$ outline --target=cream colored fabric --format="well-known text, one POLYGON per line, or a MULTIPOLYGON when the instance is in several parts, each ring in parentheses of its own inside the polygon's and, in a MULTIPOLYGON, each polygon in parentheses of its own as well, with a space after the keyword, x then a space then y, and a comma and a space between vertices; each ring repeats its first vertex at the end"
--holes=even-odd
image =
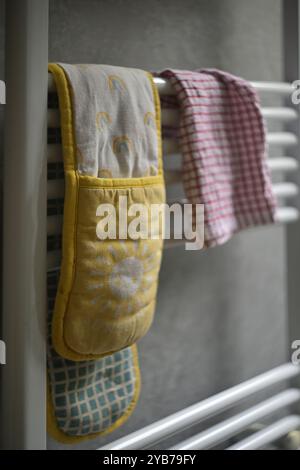
POLYGON ((80 65, 60 64, 67 75, 71 89, 74 112, 74 121, 77 151, 77 168, 80 174, 105 178, 134 177, 155 176, 158 172, 158 151, 157 132, 155 118, 155 109, 152 86, 147 73, 141 70, 105 65, 80 65))

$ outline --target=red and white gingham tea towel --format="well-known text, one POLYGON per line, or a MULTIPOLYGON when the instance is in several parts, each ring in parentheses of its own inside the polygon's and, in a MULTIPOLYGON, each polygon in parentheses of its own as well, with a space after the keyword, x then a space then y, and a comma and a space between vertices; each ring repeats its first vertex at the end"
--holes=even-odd
MULTIPOLYGON (((174 87, 181 112, 181 117, 178 130, 179 141, 183 157, 183 179, 186 196, 190 203, 204 203, 205 219, 205 246, 212 246, 224 243, 236 232, 247 227, 274 222, 274 215, 276 207, 276 201, 272 191, 271 182, 266 160, 266 139, 264 123, 261 113, 257 93, 249 83, 242 79, 214 69, 205 69, 195 72, 176 70, 166 70, 159 75, 169 79, 174 87)), ((165 102, 172 106, 171 98, 165 102)))

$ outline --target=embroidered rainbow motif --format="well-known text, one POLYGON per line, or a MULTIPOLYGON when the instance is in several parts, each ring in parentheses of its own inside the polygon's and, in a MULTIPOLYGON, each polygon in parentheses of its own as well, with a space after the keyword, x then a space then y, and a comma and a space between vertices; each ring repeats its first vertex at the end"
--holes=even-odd
POLYGON ((107 125, 111 123, 111 119, 110 115, 106 112, 98 112, 96 116, 96 125, 98 130, 103 130, 107 125))
POLYGON ((115 75, 112 75, 108 76, 108 82, 110 91, 118 91, 123 92, 127 89, 124 81, 119 77, 115 75))
POLYGON ((116 156, 125 156, 129 154, 132 147, 132 144, 130 139, 125 135, 121 136, 118 136, 113 138, 113 151, 116 156))
POLYGON ((154 114, 151 112, 146 112, 144 116, 144 124, 152 127, 153 125, 156 126, 156 123, 154 114))
POLYGON ((106 169, 102 169, 98 171, 98 177, 101 178, 112 178, 112 174, 110 170, 106 169))

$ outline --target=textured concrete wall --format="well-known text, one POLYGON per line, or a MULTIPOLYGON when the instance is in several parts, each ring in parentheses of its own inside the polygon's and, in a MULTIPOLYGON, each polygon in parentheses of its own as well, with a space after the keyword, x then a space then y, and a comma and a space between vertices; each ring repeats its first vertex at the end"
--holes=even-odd
MULTIPOLYGON (((161 273, 156 316, 152 329, 139 345, 142 374, 142 393, 136 410, 128 422, 112 436, 76 447, 91 448, 127 433, 282 362, 285 356, 285 342, 284 229, 271 227, 248 232, 237 236, 224 246, 204 252, 192 253, 179 248, 165 252, 161 273)), ((281 80, 281 2, 277 0, 170 0, 50 0, 50 60, 55 61, 104 63, 145 68, 155 70, 167 67, 192 68, 208 66, 219 67, 250 79, 263 80, 281 80)), ((50 439, 48 448, 64 448, 50 439)))

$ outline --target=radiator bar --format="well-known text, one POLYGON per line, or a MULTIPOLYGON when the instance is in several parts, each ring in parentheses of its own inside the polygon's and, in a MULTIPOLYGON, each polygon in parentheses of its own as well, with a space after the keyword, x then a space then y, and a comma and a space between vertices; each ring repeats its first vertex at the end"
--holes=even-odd
POLYGON ((240 401, 259 391, 276 384, 300 375, 300 367, 287 363, 264 373, 202 401, 184 409, 113 442, 99 449, 99 450, 110 449, 110 450, 139 449, 145 448, 165 438, 204 420, 225 410, 236 404, 240 401))
POLYGON ((256 450, 261 448, 281 438, 290 432, 300 428, 300 416, 295 415, 291 415, 280 420, 258 432, 255 433, 249 437, 244 439, 237 443, 227 448, 226 450, 256 450))
POLYGON ((300 390, 296 389, 289 389, 242 412, 188 439, 171 448, 171 450, 199 450, 211 448, 242 431, 247 427, 263 418, 297 402, 300 400, 300 390))
MULTIPOLYGON (((264 92, 274 93, 282 95, 290 95, 294 89, 291 83, 279 82, 266 82, 254 81, 250 82, 255 89, 259 92, 264 92)), ((163 95, 167 95, 174 94, 174 90, 172 86, 169 81, 158 77, 154 77, 154 82, 156 85, 160 94, 163 95)), ((48 73, 48 91, 52 93, 56 91, 54 80, 52 74, 48 73)))
MULTIPOLYGON (((298 119, 298 114, 296 110, 292 108, 285 107, 281 107, 275 108, 270 107, 264 108, 264 106, 261 110, 263 117, 268 120, 279 120, 284 122, 296 120, 298 119)), ((180 117, 180 113, 178 110, 162 108, 161 113, 161 121, 163 126, 177 127, 179 123, 180 117)), ((60 127, 60 114, 58 109, 48 108, 47 121, 49 128, 56 128, 60 127)))
MULTIPOLYGON (((299 191, 298 187, 295 183, 289 182, 284 182, 282 183, 275 183, 272 185, 274 193, 276 197, 293 197, 297 195, 299 191)), ((48 199, 60 198, 64 197, 64 180, 60 180, 54 179, 56 180, 48 180, 47 185, 47 189, 48 199)))

